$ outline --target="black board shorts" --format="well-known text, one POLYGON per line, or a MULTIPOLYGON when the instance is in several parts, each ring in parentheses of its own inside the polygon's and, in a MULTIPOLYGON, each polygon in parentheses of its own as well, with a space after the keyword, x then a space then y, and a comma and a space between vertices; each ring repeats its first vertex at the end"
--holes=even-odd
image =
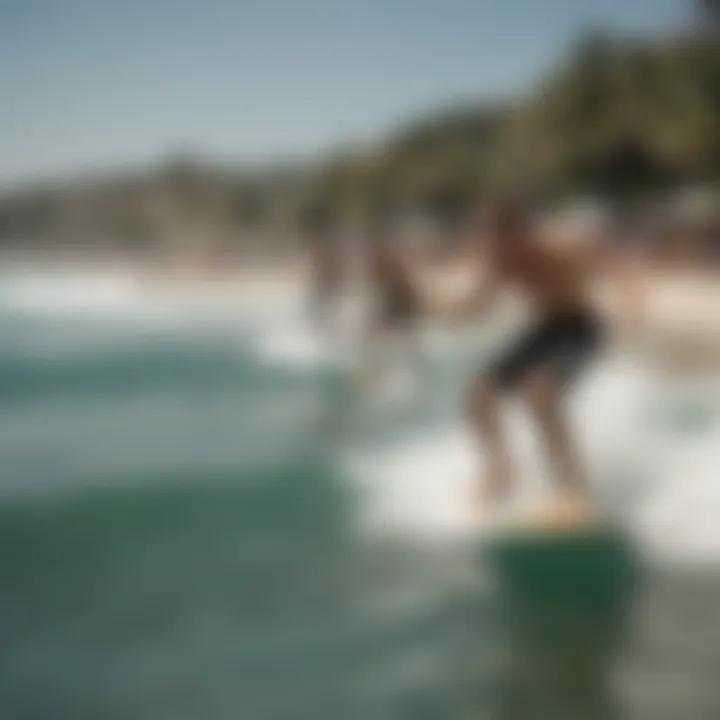
POLYGON ((388 329, 393 329, 411 326, 420 318, 420 308, 418 300, 411 291, 386 291, 380 297, 377 319, 379 326, 388 329))
POLYGON ((512 343, 491 363, 488 374, 492 382, 504 388, 512 388, 531 371, 539 367, 550 367, 557 372, 558 381, 563 384, 570 382, 597 353, 603 344, 604 333, 601 320, 589 312, 580 312, 570 315, 543 319, 524 333, 512 343))

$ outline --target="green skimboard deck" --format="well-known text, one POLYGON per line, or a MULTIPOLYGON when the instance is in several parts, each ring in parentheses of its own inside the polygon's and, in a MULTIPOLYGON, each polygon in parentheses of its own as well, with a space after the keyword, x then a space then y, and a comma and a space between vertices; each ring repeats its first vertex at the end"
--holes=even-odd
POLYGON ((483 550, 490 567, 503 592, 529 602, 562 602, 602 604, 627 596, 636 582, 638 561, 637 553, 631 540, 622 529, 605 524, 586 528, 553 531, 522 527, 487 536, 483 542, 483 550))
POLYGON ((627 636, 627 626, 638 577, 638 556, 631 540, 617 527, 599 526, 553 531, 519 527, 486 536, 481 544, 484 558, 496 583, 498 606, 509 652, 499 717, 526 720, 555 720, 566 718, 575 720, 610 719, 618 717, 619 707, 608 678, 627 636))

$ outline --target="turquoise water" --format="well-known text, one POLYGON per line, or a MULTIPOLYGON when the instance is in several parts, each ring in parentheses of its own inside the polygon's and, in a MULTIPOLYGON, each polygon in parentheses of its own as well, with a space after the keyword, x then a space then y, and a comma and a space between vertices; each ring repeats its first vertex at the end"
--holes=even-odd
MULTIPOLYGON (((363 532, 361 523, 367 499, 342 460, 344 451, 389 446, 414 428, 432 434, 456 409, 456 389, 474 356, 459 354, 440 363, 434 390, 410 406, 391 408, 363 404, 340 370, 314 363, 267 363, 248 334, 198 323, 160 327, 95 319, 4 312, 0 322, 0 717, 9 719, 142 720, 405 718, 409 720, 498 717, 504 690, 503 657, 507 649, 492 583, 488 583, 475 543, 363 532)), ((682 717, 702 719, 715 708, 714 682, 667 699, 667 674, 700 682, 720 658, 716 604, 706 603, 689 618, 687 608, 699 597, 720 597, 710 572, 689 580, 651 573, 650 590, 638 605, 640 649, 625 653, 617 694, 629 717, 655 718, 658 706, 690 709, 682 717), (680 621, 696 625, 678 642, 667 628, 680 621)))
POLYGON ((352 519, 356 497, 335 466, 336 432, 328 432, 347 397, 335 374, 263 367, 236 338, 213 334, 150 332, 84 322, 6 317, 2 326, 4 345, 0 362, 2 489, 0 515, 0 611, 1 618, 0 695, 4 718, 267 718, 375 716, 438 717, 450 708, 471 707, 478 690, 474 667, 487 653, 468 641, 467 629, 478 627, 478 605, 465 597, 474 580, 463 551, 424 551, 400 544, 378 547, 357 537, 352 519))

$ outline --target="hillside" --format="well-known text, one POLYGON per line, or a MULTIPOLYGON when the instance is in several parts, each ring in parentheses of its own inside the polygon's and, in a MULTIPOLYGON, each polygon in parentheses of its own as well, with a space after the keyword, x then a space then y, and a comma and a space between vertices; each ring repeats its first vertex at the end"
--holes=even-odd
POLYGON ((218 167, 191 157, 177 157, 143 173, 117 174, 13 191, 0 199, 0 238, 4 244, 108 243, 123 248, 163 252, 170 247, 201 246, 233 251, 280 234, 296 234, 349 216, 417 210, 444 218, 457 217, 477 196, 506 183, 519 184, 549 197, 591 193, 627 201, 657 197, 672 188, 697 183, 720 183, 720 47, 716 30, 717 4, 709 2, 704 29, 661 39, 617 38, 599 33, 588 34, 531 95, 506 104, 477 103, 449 109, 393 131, 381 145, 337 151, 311 164, 260 169, 218 167))

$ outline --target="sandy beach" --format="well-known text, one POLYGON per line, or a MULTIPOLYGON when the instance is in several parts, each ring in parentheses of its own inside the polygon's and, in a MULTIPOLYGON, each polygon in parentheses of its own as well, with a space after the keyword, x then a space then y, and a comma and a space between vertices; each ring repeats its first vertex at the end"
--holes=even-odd
MULTIPOLYGON (((2 275, 16 279, 37 292, 25 292, 25 298, 54 295, 54 289, 75 305, 133 297, 137 303, 149 305, 168 294, 185 297, 190 303, 194 299, 209 311, 214 307, 225 314, 235 305, 252 299, 279 302, 302 297, 307 293, 310 281, 310 267, 302 257, 287 257, 282 259, 232 262, 221 268, 202 268, 180 265, 150 266, 146 263, 130 261, 109 263, 31 262, 5 264, 2 275), (86 291, 92 287, 92 300, 86 291)), ((630 308, 610 285, 596 287, 595 299, 598 307, 608 320, 617 343, 625 349, 638 352, 654 363, 691 368, 720 362, 720 275, 699 270, 669 270, 647 269, 642 278, 642 301, 639 308, 630 308)), ((416 273, 423 294, 446 299, 463 296, 476 280, 468 265, 457 262, 419 264, 416 273)), ((500 305, 493 322, 518 322, 527 311, 520 298, 509 296, 500 305)))

